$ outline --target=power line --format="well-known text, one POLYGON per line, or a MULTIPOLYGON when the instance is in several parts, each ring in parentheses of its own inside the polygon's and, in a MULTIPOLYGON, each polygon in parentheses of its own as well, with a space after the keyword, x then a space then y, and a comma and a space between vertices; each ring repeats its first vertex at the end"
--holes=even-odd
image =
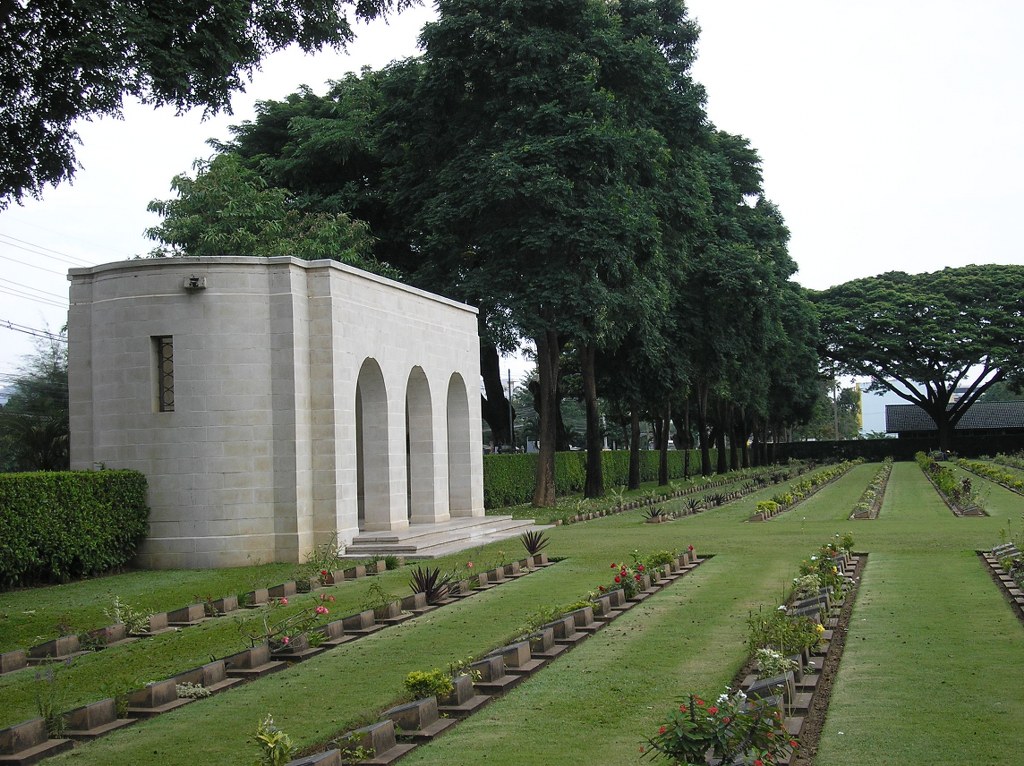
POLYGON ((0 293, 8 294, 16 297, 23 298, 42 305, 47 305, 59 308, 68 308, 67 302, 58 302, 47 298, 36 296, 1 286, 0 287, 0 293))
POLYGON ((48 269, 29 262, 19 260, 15 258, 11 258, 10 256, 0 255, 0 259, 12 261, 20 265, 36 269, 60 276, 66 277, 66 272, 62 272, 51 269, 48 269))
POLYGON ((48 331, 30 327, 19 324, 10 320, 0 319, 0 328, 6 327, 8 329, 52 341, 66 343, 66 338, 48 331))
MULTIPOLYGON (((40 255, 79 266, 91 266, 95 264, 85 259, 65 253, 61 251, 14 237, 8 234, 0 233, 0 238, 8 239, 36 249, 28 251, 40 255), (37 251, 48 251, 46 253, 37 251), (53 255, 46 254, 51 252, 53 255)), ((17 245, 5 243, 23 250, 28 249, 17 245)))
POLYGON ((0 277, 0 282, 5 282, 16 287, 28 290, 59 299, 64 299, 63 295, 35 288, 29 285, 25 285, 17 282, 0 277))

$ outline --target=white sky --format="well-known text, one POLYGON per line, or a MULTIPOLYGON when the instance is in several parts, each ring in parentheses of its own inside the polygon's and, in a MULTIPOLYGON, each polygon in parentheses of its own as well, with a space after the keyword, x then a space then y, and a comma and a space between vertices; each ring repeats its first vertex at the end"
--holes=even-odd
MULTIPOLYGON (((778 204, 793 234, 789 250, 799 266, 798 282, 817 289, 890 270, 919 272, 972 263, 1024 263, 1018 230, 1024 172, 1024 4, 1016 0, 977 0, 969 4, 947 0, 862 0, 856 3, 831 0, 692 0, 687 5, 702 27, 695 77, 707 87, 709 117, 718 127, 748 137, 761 154, 767 196, 778 204)), ((31 336, 8 329, 6 322, 56 331, 66 322, 67 267, 123 260, 153 248, 142 232, 158 220, 144 209, 151 199, 170 197, 169 179, 211 153, 206 138, 228 138, 227 126, 252 117, 255 100, 283 98, 304 83, 323 93, 325 81, 366 65, 376 68, 416 52, 415 36, 434 11, 428 7, 404 12, 389 23, 360 27, 348 54, 286 52, 268 59, 248 89, 233 100, 234 114, 202 122, 200 115, 128 105, 122 121, 107 119, 81 124, 80 169, 73 184, 46 190, 44 199, 0 212, 0 387, 34 346, 31 336)))

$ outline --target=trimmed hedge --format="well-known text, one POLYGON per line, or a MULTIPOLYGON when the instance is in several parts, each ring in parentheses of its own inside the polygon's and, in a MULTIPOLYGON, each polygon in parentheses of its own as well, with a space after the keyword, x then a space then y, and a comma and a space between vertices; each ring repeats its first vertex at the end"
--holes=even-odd
POLYGON ((76 471, 0 474, 0 588, 41 582, 58 581, 100 573, 125 564, 133 558, 137 545, 148 532, 147 484, 141 472, 120 471, 76 471))
MULTIPOLYGON (((497 508, 531 502, 533 494, 537 453, 488 455, 484 455, 484 499, 486 508, 497 508)), ((586 453, 581 451, 555 453, 556 495, 563 495, 580 492, 584 489, 586 453)), ((628 484, 629 451, 602 451, 604 485, 606 490, 628 484)), ((641 482, 655 481, 658 477, 658 451, 643 449, 640 453, 641 482)), ((669 479, 683 479, 684 451, 670 450, 668 454, 669 479)), ((690 476, 699 473, 700 455, 699 450, 690 450, 690 476)))

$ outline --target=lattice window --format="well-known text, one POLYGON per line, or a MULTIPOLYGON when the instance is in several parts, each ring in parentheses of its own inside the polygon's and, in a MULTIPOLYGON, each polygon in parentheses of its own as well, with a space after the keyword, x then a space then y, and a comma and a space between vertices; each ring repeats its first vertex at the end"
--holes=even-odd
POLYGON ((174 375, 173 336, 160 336, 153 338, 156 357, 157 406, 158 412, 173 412, 175 408, 174 403, 174 375))

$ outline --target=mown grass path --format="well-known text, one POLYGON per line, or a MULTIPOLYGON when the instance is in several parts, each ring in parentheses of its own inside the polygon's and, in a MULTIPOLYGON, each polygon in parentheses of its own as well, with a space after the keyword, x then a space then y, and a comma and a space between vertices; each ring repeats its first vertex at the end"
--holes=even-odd
MULTIPOLYGON (((858 467, 799 506, 769 522, 746 523, 757 502, 778 490, 766 489, 732 504, 667 524, 644 524, 638 511, 550 531, 550 555, 568 557, 556 566, 321 656, 290 671, 120 732, 50 761, 56 763, 251 764, 256 754, 250 735, 267 712, 300 744, 322 740, 327 734, 357 725, 401 696, 401 680, 409 670, 445 666, 450 660, 497 646, 537 607, 569 603, 608 579, 611 562, 628 558, 629 553, 694 546, 715 557, 669 588, 652 597, 508 695, 408 758, 409 764, 638 763, 640 742, 655 729, 676 698, 692 691, 712 695, 723 688, 746 659, 747 617, 758 608, 774 609, 795 576, 798 563, 837 532, 853 530, 857 549, 870 555, 820 749, 819 764, 1010 763, 1024 722, 1024 705, 1015 675, 1024 664, 1024 631, 971 551, 994 544, 1008 516, 1017 521, 1024 497, 998 498, 991 518, 956 518, 943 506, 914 463, 896 464, 879 520, 851 522, 845 519, 878 466, 858 467)), ((494 556, 494 546, 468 554, 480 561, 494 556)))

